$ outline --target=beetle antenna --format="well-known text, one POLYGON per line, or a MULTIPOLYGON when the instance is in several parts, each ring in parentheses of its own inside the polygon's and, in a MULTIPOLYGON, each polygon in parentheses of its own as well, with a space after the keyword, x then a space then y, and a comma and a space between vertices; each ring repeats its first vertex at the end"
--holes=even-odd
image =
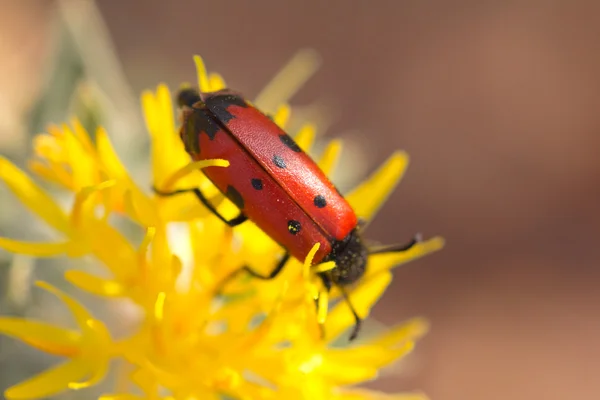
POLYGON ((349 341, 353 341, 357 336, 361 328, 362 324, 362 320, 359 316, 350 300, 349 296, 347 292, 343 286, 338 285, 344 299, 349 308, 352 313, 355 320, 355 324, 351 333, 349 337, 349 341))
POLYGON ((365 230, 366 230, 367 227, 370 221, 364 218, 360 217, 358 217, 357 224, 358 227, 361 232, 365 230))
POLYGON ((376 254, 398 252, 402 252, 406 251, 410 249, 418 243, 422 241, 422 235, 419 233, 414 236, 409 243, 404 244, 400 245, 391 245, 375 247, 369 249, 368 254, 371 255, 376 254))

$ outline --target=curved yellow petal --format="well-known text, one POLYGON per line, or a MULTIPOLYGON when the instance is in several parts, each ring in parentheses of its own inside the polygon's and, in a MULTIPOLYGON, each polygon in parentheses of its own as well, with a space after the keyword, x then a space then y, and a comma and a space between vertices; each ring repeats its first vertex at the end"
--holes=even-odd
MULTIPOLYGON (((358 286, 353 289, 349 294, 349 299, 359 316, 364 320, 369 314, 371 308, 374 304, 381 296, 391 281, 392 277, 390 272, 384 272, 367 279, 363 279, 358 286)), ((328 340, 336 338, 348 328, 354 324, 354 318, 348 306, 345 301, 340 301, 329 313, 325 325, 326 336, 328 340)))
POLYGON ((70 382, 76 381, 80 380, 89 374, 89 369, 86 361, 79 359, 74 359, 47 370, 29 379, 7 389, 4 393, 7 400, 21 400, 39 398, 46 398, 67 390, 70 382))
POLYGON ((408 165, 409 158, 406 152, 396 152, 373 174, 365 181, 352 191, 346 198, 353 208, 358 216, 369 221, 379 209, 397 185, 402 177, 408 165))
POLYGON ((71 231, 67 216, 57 203, 38 186, 21 170, 5 158, 0 155, 0 178, 6 183, 8 187, 19 199, 25 206, 39 216, 51 226, 61 232, 68 235, 71 231))
POLYGON ((76 331, 62 328, 43 322, 13 317, 0 317, 0 333, 16 338, 31 346, 47 353, 61 356, 72 357, 79 353, 79 343, 82 335, 76 331))
POLYGON ((12 253, 23 254, 39 257, 50 257, 70 253, 73 247, 73 242, 45 243, 20 241, 6 238, 0 238, 0 247, 12 253))
POLYGON ((162 191, 169 191, 178 181, 200 169, 211 167, 229 167, 230 164, 229 161, 221 159, 208 159, 205 160, 190 162, 172 173, 158 188, 162 191))
POLYGON ((319 244, 318 242, 313 245, 311 249, 305 258, 305 259, 303 263, 303 275, 304 279, 308 279, 309 278, 313 260, 315 255, 320 247, 320 242, 319 244))
POLYGON ((417 259, 441 249, 444 247, 445 242, 442 237, 435 237, 416 244, 406 251, 376 254, 369 256, 368 267, 365 276, 365 278, 381 273, 381 272, 417 259))
POLYGON ((76 270, 70 270, 65 272, 65 279, 79 288, 95 295, 107 297, 122 297, 125 293, 125 289, 121 283, 117 281, 105 279, 95 276, 84 271, 76 270))

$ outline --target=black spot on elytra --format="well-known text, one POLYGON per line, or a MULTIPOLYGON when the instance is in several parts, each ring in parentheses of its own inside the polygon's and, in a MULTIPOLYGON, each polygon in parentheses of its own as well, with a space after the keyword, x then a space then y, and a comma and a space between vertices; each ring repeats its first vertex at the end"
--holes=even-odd
POLYGON ((296 152, 300 152, 302 151, 300 147, 298 145, 289 135, 285 134, 281 135, 278 136, 284 145, 285 145, 293 151, 296 152))
POLYGON ((253 178, 252 180, 251 178, 251 183, 254 189, 258 190, 262 190, 263 188, 263 184, 262 180, 257 178, 253 178))
POLYGON ((226 194, 227 198, 233 202, 240 210, 244 208, 244 200, 242 196, 234 187, 230 185, 230 186, 227 187, 226 194))
POLYGON ((204 100, 208 109, 215 115, 217 119, 223 123, 226 123, 235 117, 229 111, 229 107, 233 106, 248 107, 248 105, 243 98, 237 95, 233 94, 218 94, 206 96, 204 100))
POLYGON ((289 222, 288 220, 288 230, 291 234, 295 235, 300 232, 301 228, 301 225, 299 221, 294 220, 290 220, 289 222))
POLYGON ((200 96, 197 90, 190 88, 186 88, 188 89, 183 89, 179 91, 177 98, 177 103, 179 107, 187 106, 191 107, 197 102, 201 100, 200 96))
POLYGON ((325 197, 321 195, 317 195, 314 199, 314 205, 319 208, 324 208, 327 204, 325 197))
POLYGON ((273 161, 276 166, 280 168, 284 169, 286 168, 286 164, 284 160, 281 156, 276 155, 273 157, 273 161))

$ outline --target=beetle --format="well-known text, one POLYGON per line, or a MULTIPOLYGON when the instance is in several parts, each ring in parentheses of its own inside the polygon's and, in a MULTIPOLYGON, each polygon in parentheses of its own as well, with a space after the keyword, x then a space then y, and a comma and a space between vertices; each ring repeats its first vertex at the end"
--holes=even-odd
POLYGON ((160 195, 168 196, 191 191, 217 218, 233 228, 249 219, 287 251, 269 274, 264 275, 246 266, 235 272, 245 271, 258 279, 271 279, 277 276, 291 256, 303 261, 316 242, 321 244, 312 261, 316 264, 334 260, 335 268, 319 274, 327 290, 334 285, 339 287, 354 316, 355 324, 349 340, 356 338, 361 327, 361 320, 348 298, 345 287, 354 283, 366 272, 368 254, 407 250, 420 240, 417 235, 408 244, 369 250, 359 233, 359 220, 349 203, 315 163, 296 143, 293 139, 267 116, 246 101, 242 95, 228 89, 202 94, 194 89, 182 89, 177 96, 177 102, 182 111, 181 139, 192 160, 225 159, 230 163, 228 168, 204 168, 203 173, 240 211, 239 215, 227 220, 208 200, 199 188, 182 189, 170 192, 155 191, 160 195))

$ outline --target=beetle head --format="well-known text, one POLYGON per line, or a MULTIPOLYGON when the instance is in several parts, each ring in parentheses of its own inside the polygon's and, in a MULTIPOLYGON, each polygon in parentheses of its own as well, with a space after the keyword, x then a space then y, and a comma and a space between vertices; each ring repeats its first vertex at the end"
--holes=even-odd
POLYGON ((343 241, 334 244, 331 259, 336 262, 336 267, 329 272, 332 283, 342 286, 350 285, 355 282, 364 275, 368 258, 368 251, 355 228, 343 241))

